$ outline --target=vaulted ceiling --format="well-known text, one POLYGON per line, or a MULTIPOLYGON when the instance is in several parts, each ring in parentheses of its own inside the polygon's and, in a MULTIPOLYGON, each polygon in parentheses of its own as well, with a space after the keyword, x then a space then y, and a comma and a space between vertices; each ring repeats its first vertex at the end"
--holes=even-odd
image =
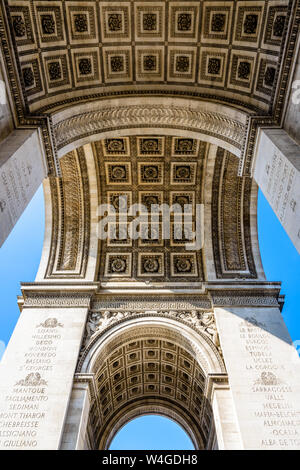
POLYGON ((199 289, 206 280, 218 278, 236 279, 241 278, 257 278, 252 249, 256 239, 256 229, 251 212, 255 211, 255 187, 250 178, 237 176, 239 158, 225 150, 193 138, 164 135, 141 135, 107 138, 81 147, 68 153, 60 159, 61 178, 50 178, 52 205, 52 234, 46 278, 84 278, 88 262, 96 258, 95 279, 108 288, 148 285, 149 290, 154 286, 199 289), (159 212, 157 219, 150 219, 152 204, 168 207, 178 204, 190 219, 176 218, 173 209, 170 214, 159 212), (107 233, 103 239, 99 225, 103 215, 103 228, 107 233), (135 203, 144 206, 130 209, 135 203), (126 220, 120 210, 126 210, 126 220), (90 246, 94 254, 89 258, 90 246), (117 218, 111 217, 115 209, 117 218), (110 204, 105 206, 101 212, 101 204, 110 204), (127 198, 123 202, 120 197, 127 198))
POLYGON ((139 93, 144 95, 163 94, 188 96, 220 101, 261 113, 269 112, 277 83, 289 10, 293 2, 288 0, 208 1, 75 1, 7 0, 7 11, 16 49, 16 53, 24 93, 30 112, 48 112, 54 108, 83 100, 100 98, 104 96, 125 96, 139 93))
POLYGON ((206 377, 196 361, 187 351, 171 342, 151 337, 150 338, 129 342, 125 345, 118 348, 106 358, 96 375, 96 381, 98 389, 99 405, 99 421, 102 425, 100 430, 96 411, 91 417, 94 421, 89 423, 96 443, 101 435, 105 435, 113 418, 119 413, 125 412, 134 404, 139 403, 142 408, 147 404, 151 404, 154 408, 160 406, 169 409, 173 407, 184 416, 191 428, 195 430, 199 440, 196 445, 201 446, 201 442, 206 443, 211 423, 211 409, 208 405, 204 395, 206 377), (196 417, 201 423, 202 427, 197 422, 196 417))
MULTIPOLYGON (((108 239, 102 241, 101 254, 103 261, 100 266, 100 279, 106 280, 113 279, 124 280, 128 279, 166 281, 203 281, 202 251, 198 249, 186 251, 186 245, 195 241, 194 237, 188 238, 190 233, 195 232, 195 224, 196 204, 200 204, 202 200, 203 167, 208 146, 194 139, 164 136, 141 136, 105 139, 92 145, 97 166, 101 198, 102 203, 110 204, 119 215, 122 209, 119 203, 121 197, 127 198, 127 209, 129 213, 125 224, 120 217, 117 226, 112 221, 108 227, 108 239), (174 211, 170 215, 170 225, 169 227, 166 211, 157 213, 157 220, 151 220, 150 213, 154 217, 155 204, 161 208, 163 204, 170 207, 176 204, 184 211, 185 207, 189 212, 190 221, 184 223, 183 218, 175 218, 174 211), (137 229, 138 239, 134 239, 134 226, 131 230, 129 225, 139 213, 141 224, 137 229), (139 204, 142 209, 133 214, 130 208, 134 204, 139 204), (122 240, 122 231, 127 235, 122 240), (166 233, 169 228, 170 234, 166 233)), ((199 227, 202 221, 197 220, 199 227)))

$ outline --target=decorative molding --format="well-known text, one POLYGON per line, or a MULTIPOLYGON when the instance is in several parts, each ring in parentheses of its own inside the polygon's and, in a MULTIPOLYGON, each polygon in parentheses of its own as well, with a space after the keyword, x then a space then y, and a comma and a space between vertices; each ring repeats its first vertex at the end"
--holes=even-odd
POLYGON ((225 293, 213 292, 211 293, 213 305, 214 307, 219 306, 237 306, 270 307, 279 307, 278 298, 278 293, 272 295, 264 293, 256 293, 244 291, 244 294, 239 291, 230 291, 230 290, 225 293))
POLYGON ((95 374, 91 373, 92 374, 76 373, 75 372, 74 379, 74 384, 79 383, 83 383, 88 384, 88 389, 90 401, 92 402, 96 399, 97 395, 97 390, 95 382, 95 374))
POLYGON ((206 112, 193 110, 187 107, 163 107, 151 105, 127 106, 110 107, 95 111, 73 116, 58 123, 54 127, 54 133, 58 149, 74 141, 97 133, 121 128, 140 127, 153 127, 157 128, 164 127, 192 130, 204 133, 222 139, 240 149, 243 143, 245 131, 245 127, 240 122, 219 113, 206 112))
POLYGON ((256 279, 257 275, 253 255, 250 228, 250 210, 252 183, 251 179, 247 177, 239 177, 237 175, 239 162, 238 158, 221 148, 218 148, 216 158, 214 170, 212 194, 212 205, 211 218, 213 238, 212 240, 215 265, 217 278, 230 279, 256 279))
POLYGON ((109 298, 105 299, 93 300, 91 306, 91 311, 108 310, 117 310, 119 309, 133 311, 143 311, 147 310, 151 311, 160 310, 158 311, 167 310, 189 310, 196 309, 211 310, 212 306, 211 300, 206 296, 201 297, 201 296, 194 297, 190 296, 188 299, 185 297, 175 296, 172 298, 165 296, 158 297, 146 296, 143 298, 140 294, 137 300, 137 298, 128 297, 119 295, 117 300, 109 298))
POLYGON ((26 295, 24 303, 23 308, 28 307, 34 307, 38 308, 43 307, 79 307, 89 307, 91 299, 92 294, 72 293, 68 293, 60 294, 56 293, 50 294, 46 294, 30 292, 31 293, 26 293, 26 295))
POLYGON ((90 238, 90 198, 89 181, 85 154, 82 148, 67 154, 60 160, 62 178, 51 178, 50 182, 52 203, 52 240, 51 244, 46 278, 65 278, 69 277, 78 278, 83 278, 85 275, 88 258, 90 238))

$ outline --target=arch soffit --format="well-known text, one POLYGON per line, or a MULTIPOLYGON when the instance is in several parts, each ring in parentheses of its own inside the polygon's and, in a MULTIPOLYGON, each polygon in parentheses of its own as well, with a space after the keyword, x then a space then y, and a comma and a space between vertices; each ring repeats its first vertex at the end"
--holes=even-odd
POLYGON ((174 135, 177 131, 182 136, 197 138, 222 147, 240 157, 243 147, 248 124, 249 114, 235 108, 221 104, 184 98, 160 97, 143 98, 142 104, 140 99, 135 97, 123 98, 118 97, 99 101, 82 103, 53 113, 51 117, 53 133, 59 157, 80 146, 102 138, 114 136, 117 131, 119 135, 138 135, 145 134, 174 135))

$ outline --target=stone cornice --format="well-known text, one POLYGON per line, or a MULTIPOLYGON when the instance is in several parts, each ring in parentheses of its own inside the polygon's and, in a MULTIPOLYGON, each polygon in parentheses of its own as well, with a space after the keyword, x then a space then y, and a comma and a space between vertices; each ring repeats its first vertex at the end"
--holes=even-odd
POLYGON ((93 282, 79 283, 74 283, 70 284, 56 283, 47 284, 43 283, 22 283, 21 288, 23 296, 18 298, 18 302, 20 309, 27 307, 83 307, 89 307, 93 295, 98 288, 98 284, 93 282))
POLYGON ((78 294, 74 293, 64 294, 50 294, 46 295, 35 293, 31 293, 30 295, 26 296, 22 308, 29 307, 34 307, 38 308, 43 307, 43 308, 50 307, 48 308, 67 307, 77 308, 84 307, 89 307, 91 299, 91 294, 78 294))

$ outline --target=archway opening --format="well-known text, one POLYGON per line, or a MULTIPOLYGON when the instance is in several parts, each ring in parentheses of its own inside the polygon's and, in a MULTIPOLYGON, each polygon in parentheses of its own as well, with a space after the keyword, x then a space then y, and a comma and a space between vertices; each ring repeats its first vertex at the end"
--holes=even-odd
POLYGON ((117 432, 112 441, 109 448, 111 450, 194 450, 195 448, 190 438, 183 428, 174 421, 163 416, 155 415, 148 415, 135 418, 126 424, 117 432))

